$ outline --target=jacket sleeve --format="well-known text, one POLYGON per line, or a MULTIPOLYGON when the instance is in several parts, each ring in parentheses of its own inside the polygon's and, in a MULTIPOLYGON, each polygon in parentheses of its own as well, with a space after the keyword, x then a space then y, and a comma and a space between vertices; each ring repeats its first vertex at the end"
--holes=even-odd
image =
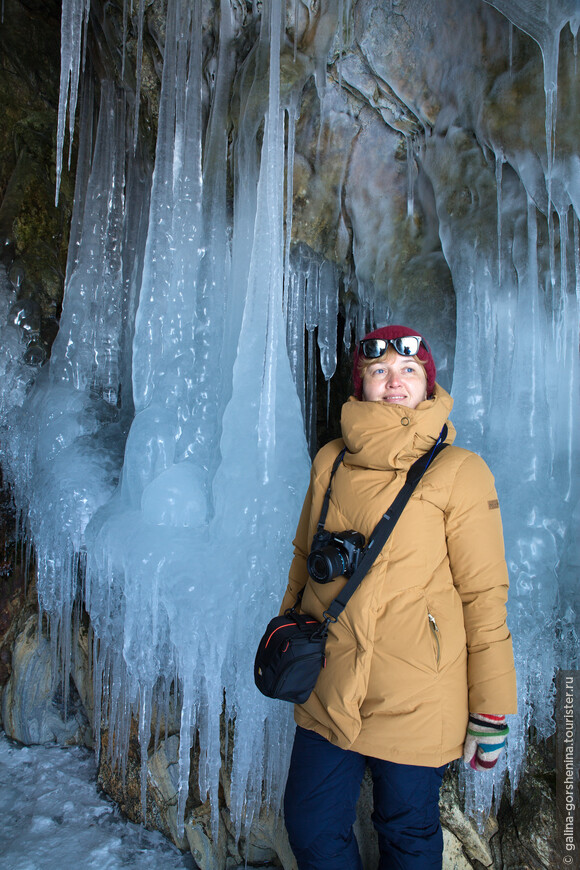
POLYGON ((506 604, 509 585, 499 504, 492 474, 484 461, 476 454, 468 453, 456 473, 446 514, 447 545, 453 581, 461 599, 467 640, 469 708, 470 712, 500 715, 517 711, 516 679, 511 636, 506 623, 506 604))

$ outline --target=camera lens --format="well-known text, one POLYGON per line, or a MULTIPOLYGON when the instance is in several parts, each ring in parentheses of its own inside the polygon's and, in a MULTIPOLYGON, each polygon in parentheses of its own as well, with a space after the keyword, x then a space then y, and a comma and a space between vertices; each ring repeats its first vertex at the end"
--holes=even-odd
POLYGON ((344 573, 347 568, 347 563, 341 550, 336 547, 329 546, 310 553, 307 562, 307 569, 311 577, 318 582, 323 583, 329 582, 335 577, 344 573))

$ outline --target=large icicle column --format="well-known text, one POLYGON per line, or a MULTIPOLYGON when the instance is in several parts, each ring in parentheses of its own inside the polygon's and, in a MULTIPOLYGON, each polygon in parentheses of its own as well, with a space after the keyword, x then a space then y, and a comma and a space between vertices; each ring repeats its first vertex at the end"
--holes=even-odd
MULTIPOLYGON (((39 595, 67 658, 73 604, 81 595, 94 632, 95 728, 108 727, 118 758, 126 753, 132 720, 137 722, 142 751, 142 799, 145 807, 148 744, 171 693, 180 710, 179 815, 182 825, 189 786, 190 748, 199 744, 199 791, 209 797, 214 838, 218 840, 221 729, 234 722, 235 747, 230 778, 232 819, 238 832, 250 825, 265 790, 279 806, 292 731, 290 707, 265 700, 253 687, 253 655, 259 638, 284 589, 299 508, 308 483, 309 461, 300 406, 287 355, 283 287, 284 108, 280 101, 279 60, 282 28, 280 3, 263 6, 261 28, 240 93, 242 104, 235 153, 233 227, 226 198, 228 95, 232 86, 230 4, 222 3, 221 40, 208 125, 202 130, 202 4, 171 0, 168 4, 156 153, 150 195, 133 156, 135 138, 125 96, 112 81, 102 81, 97 131, 92 133, 94 97, 88 84, 82 96, 76 209, 60 330, 46 377, 40 378, 11 438, 12 464, 20 505, 28 511, 30 532, 37 553, 39 595), (117 487, 119 450, 125 451, 117 487)), ((84 4, 64 3, 62 56, 72 70, 71 100, 75 99, 84 4)), ((61 127, 69 88, 65 80, 62 96, 61 127)))
MULTIPOLYGON (((508 615, 517 657, 520 714, 512 718, 507 756, 492 777, 460 773, 469 813, 484 821, 508 774, 513 795, 520 781, 531 732, 540 740, 554 733, 554 678, 559 669, 578 667, 578 432, 580 245, 579 77, 576 46, 580 17, 577 1, 449 0, 427 5, 422 0, 240 3, 229 0, 62 1, 61 101, 56 124, 56 187, 76 159, 76 188, 60 327, 46 365, 38 332, 38 305, 24 293, 20 266, 3 275, 0 413, 3 463, 37 560, 39 600, 66 685, 74 660, 74 628, 83 610, 91 622, 94 731, 108 761, 125 773, 136 734, 141 758, 140 802, 145 807, 153 757, 171 747, 176 793, 170 834, 182 846, 193 843, 192 801, 209 816, 211 839, 219 847, 220 812, 227 803, 229 842, 244 842, 262 807, 279 808, 293 727, 290 710, 262 699, 252 684, 252 654, 265 623, 278 606, 291 556, 291 543, 317 440, 335 432, 341 403, 347 395, 351 345, 368 327, 390 320, 414 324, 431 339, 442 385, 452 390, 459 443, 482 453, 494 472, 501 502, 512 587, 508 615)), ((26 237, 14 222, 12 244, 26 266, 26 237)))

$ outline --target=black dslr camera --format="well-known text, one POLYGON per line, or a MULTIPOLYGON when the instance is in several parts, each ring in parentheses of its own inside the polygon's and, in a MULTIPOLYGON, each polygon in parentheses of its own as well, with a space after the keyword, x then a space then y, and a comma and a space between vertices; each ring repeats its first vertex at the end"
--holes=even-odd
POLYGON ((319 583, 328 583, 336 577, 342 575, 349 577, 354 573, 364 552, 365 539, 363 535, 353 530, 338 534, 323 530, 314 535, 311 550, 307 560, 307 569, 310 576, 319 583))

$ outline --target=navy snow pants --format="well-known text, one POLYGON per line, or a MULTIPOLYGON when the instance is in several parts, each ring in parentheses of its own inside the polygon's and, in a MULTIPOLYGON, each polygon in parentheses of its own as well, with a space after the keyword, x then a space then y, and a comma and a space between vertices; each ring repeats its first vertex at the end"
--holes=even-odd
POLYGON ((399 764, 365 756, 339 748, 314 732, 297 727, 284 801, 285 819, 291 847, 297 860, 299 870, 363 870, 353 827, 361 784, 367 762, 373 778, 374 810, 372 820, 377 831, 380 855, 379 870, 441 870, 443 842, 439 813, 439 791, 446 765, 439 768, 399 764))

